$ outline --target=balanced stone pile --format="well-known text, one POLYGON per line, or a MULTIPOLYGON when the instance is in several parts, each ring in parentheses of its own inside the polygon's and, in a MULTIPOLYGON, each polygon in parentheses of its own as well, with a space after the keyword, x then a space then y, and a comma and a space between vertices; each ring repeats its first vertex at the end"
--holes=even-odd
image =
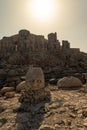
POLYGON ((26 103, 31 103, 29 104, 33 103, 37 103, 43 100, 51 98, 50 97, 50 93, 48 89, 47 91, 47 88, 45 86, 44 75, 42 69, 38 67, 30 67, 26 75, 26 84, 25 88, 22 92, 22 96, 21 96, 20 100, 23 104, 23 102, 26 103))

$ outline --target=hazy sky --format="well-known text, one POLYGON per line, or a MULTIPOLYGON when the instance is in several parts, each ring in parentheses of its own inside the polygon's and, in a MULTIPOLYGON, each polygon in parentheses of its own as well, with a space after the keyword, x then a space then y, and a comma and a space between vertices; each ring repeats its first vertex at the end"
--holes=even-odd
MULTIPOLYGON (((35 8, 31 7, 31 1, 36 1, 34 0, 0 0, 0 39, 4 36, 10 36, 16 34, 17 34, 20 29, 25 29, 30 30, 31 33, 37 34, 41 34, 45 36, 45 37, 51 32, 57 32, 57 36, 61 43, 61 40, 67 40, 71 43, 71 47, 75 48, 73 47, 80 48, 82 52, 83 51, 87 52, 87 0, 54 0, 50 0, 49 5, 52 4, 51 6, 53 7, 51 11, 50 17, 46 18, 41 16, 40 17, 36 17, 36 14, 34 14, 36 10, 32 10, 35 8), (53 3, 51 2, 53 1, 53 3)), ((46 11, 45 8, 44 10, 46 11)), ((39 9, 39 6, 38 7, 39 9)), ((46 7, 47 9, 47 6, 46 7)))

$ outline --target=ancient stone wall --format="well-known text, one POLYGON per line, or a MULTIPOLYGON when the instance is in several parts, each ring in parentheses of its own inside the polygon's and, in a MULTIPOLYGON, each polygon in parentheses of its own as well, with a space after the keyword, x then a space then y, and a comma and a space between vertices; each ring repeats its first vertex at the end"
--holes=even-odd
POLYGON ((62 40, 62 48, 63 50, 70 49, 70 43, 66 40, 62 40))
POLYGON ((53 51, 60 51, 60 43, 58 39, 57 41, 57 33, 55 32, 56 33, 52 33, 48 34, 48 50, 53 51))
POLYGON ((19 38, 21 39, 25 39, 25 40, 29 37, 30 33, 28 30, 20 30, 19 33, 19 38))
POLYGON ((9 37, 3 37, 2 41, 1 39, 0 42, 0 53, 3 53, 4 54, 8 52, 21 51, 27 51, 25 50, 32 51, 43 51, 41 50, 56 52, 54 53, 59 52, 61 52, 59 53, 66 55, 70 55, 68 54, 72 55, 73 52, 73 57, 77 57, 76 56, 78 57, 80 50, 75 48, 74 49, 70 49, 70 43, 68 41, 64 40, 62 42, 62 46, 60 46, 60 43, 58 39, 57 41, 57 33, 52 33, 48 34, 48 40, 43 37, 45 36, 41 35, 38 35, 32 34, 27 30, 21 30, 20 29, 19 34, 9 37))
POLYGON ((51 42, 56 42, 57 40, 57 33, 55 32, 56 33, 52 33, 48 34, 48 40, 49 44, 51 42))
POLYGON ((71 57, 78 60, 80 57, 80 49, 78 48, 72 48, 70 49, 71 57))
POLYGON ((10 38, 4 37, 1 42, 1 47, 0 45, 1 49, 0 47, 1 51, 1 52, 6 53, 7 52, 14 51, 15 50, 15 46, 16 45, 12 44, 12 40, 10 38))

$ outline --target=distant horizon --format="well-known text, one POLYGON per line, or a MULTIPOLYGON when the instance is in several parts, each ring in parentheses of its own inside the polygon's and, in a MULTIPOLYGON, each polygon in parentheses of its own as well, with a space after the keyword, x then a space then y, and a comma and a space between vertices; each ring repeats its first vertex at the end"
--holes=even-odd
POLYGON ((87 10, 87 0, 41 0, 31 0, 8 0, 9 1, 4 0, 0 0, 0 38, 1 40, 4 36, 9 37, 19 33, 18 32, 18 31, 24 29, 28 30, 32 33, 38 35, 44 35, 45 38, 47 38, 47 35, 52 32, 57 32, 57 38, 60 42, 63 40, 68 40, 70 43, 71 44, 71 48, 80 48, 81 51, 87 53, 87 10))

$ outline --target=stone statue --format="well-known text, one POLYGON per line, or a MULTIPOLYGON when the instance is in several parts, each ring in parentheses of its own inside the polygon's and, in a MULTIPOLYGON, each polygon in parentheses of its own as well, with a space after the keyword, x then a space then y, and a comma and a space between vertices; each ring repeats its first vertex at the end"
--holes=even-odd
POLYGON ((24 91, 23 90, 22 95, 20 99, 20 102, 25 103, 33 104, 38 103, 44 100, 50 99, 50 94, 49 90, 45 87, 44 75, 42 69, 39 67, 34 67, 30 66, 28 71, 26 75, 26 85, 24 91))
POLYGON ((27 87, 29 90, 37 90, 43 88, 44 88, 45 84, 44 79, 44 75, 42 69, 39 67, 29 67, 29 69, 26 75, 26 79, 27 87))

